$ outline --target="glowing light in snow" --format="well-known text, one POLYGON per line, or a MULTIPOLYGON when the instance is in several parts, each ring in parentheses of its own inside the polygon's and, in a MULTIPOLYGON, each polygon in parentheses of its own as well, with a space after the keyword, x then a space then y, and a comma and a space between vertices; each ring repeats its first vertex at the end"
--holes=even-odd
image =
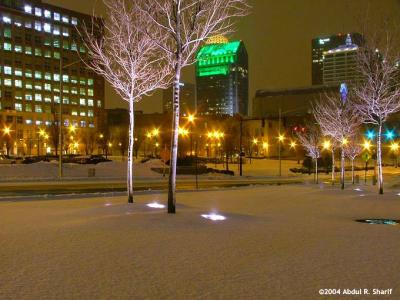
POLYGON ((103 205, 107 207, 112 205, 112 203, 107 203, 103 205))
POLYGON ((221 221, 226 220, 226 217, 224 216, 213 213, 209 214, 202 214, 201 217, 214 221, 221 221))
POLYGON ((165 208, 165 205, 157 203, 158 202, 155 202, 147 204, 148 207, 153 208, 159 208, 157 209, 165 208))
POLYGON ((361 191, 363 190, 360 188, 355 188, 354 191, 362 192, 361 191))

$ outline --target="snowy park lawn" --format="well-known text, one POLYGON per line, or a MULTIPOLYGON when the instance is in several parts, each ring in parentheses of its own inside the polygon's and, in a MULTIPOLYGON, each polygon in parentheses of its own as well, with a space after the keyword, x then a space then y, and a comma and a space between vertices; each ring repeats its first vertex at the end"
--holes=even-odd
POLYGON ((166 195, 150 194, 136 196, 137 203, 130 205, 125 203, 125 197, 0 203, 0 299, 274 299, 319 299, 318 290, 323 288, 358 289, 363 288, 394 289, 392 296, 382 297, 386 299, 400 299, 400 226, 361 224, 353 221, 362 218, 389 218, 400 219, 400 197, 394 189, 379 197, 374 191, 349 189, 342 192, 330 186, 294 186, 266 187, 178 193, 178 214, 168 216, 164 210, 148 208, 146 204, 155 201, 165 203, 166 195), (215 222, 201 218, 200 214, 216 210, 228 218, 224 221, 215 222))

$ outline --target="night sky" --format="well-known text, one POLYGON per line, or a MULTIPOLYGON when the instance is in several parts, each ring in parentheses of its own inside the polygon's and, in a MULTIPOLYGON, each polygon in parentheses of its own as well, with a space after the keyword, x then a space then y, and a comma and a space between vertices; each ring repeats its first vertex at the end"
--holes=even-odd
MULTIPOLYGON (((390 16, 400 20, 400 0, 278 0, 251 0, 253 7, 252 14, 240 20, 237 27, 237 32, 230 38, 243 40, 249 53, 250 85, 249 103, 258 89, 284 88, 306 86, 311 84, 311 39, 316 36, 359 31, 363 24, 367 14, 371 23, 376 24, 390 16)), ((93 4, 96 4, 98 13, 104 13, 101 4, 101 0, 45 0, 49 3, 85 13, 93 14, 93 4)), ((142 100, 137 109, 147 113, 162 112, 161 93, 157 93, 151 97, 142 100)), ((106 87, 106 108, 125 107, 124 102, 114 93, 110 87, 106 87)), ((194 67, 189 67, 184 72, 184 80, 194 83, 194 67)))

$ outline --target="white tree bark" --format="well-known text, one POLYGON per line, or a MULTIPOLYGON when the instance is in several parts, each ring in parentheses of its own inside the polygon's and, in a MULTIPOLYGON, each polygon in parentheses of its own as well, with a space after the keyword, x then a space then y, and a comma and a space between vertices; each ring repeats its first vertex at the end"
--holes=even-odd
POLYGON ((382 159, 382 135, 382 125, 381 123, 378 127, 377 146, 377 155, 378 175, 378 184, 379 194, 383 194, 383 178, 382 159))
POLYGON ((343 190, 345 186, 345 154, 344 147, 342 144, 341 149, 341 189, 343 190))
POLYGON ((127 176, 127 187, 128 199, 128 203, 133 203, 133 167, 134 157, 133 159, 134 151, 134 100, 132 99, 129 103, 129 120, 130 118, 129 127, 129 140, 128 149, 127 176))
POLYGON ((332 185, 336 184, 335 183, 335 149, 332 145, 332 150, 331 148, 332 154, 332 173, 331 175, 332 185))

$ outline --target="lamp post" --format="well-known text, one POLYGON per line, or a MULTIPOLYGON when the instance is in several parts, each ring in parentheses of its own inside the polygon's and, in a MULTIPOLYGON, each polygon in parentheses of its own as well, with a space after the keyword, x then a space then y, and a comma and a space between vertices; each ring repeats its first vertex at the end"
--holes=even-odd
POLYGON ((284 135, 280 134, 280 127, 279 125, 279 129, 278 144, 278 148, 279 164, 279 177, 283 176, 282 175, 282 168, 281 151, 281 142, 282 144, 285 138, 284 135))
POLYGON ((72 63, 65 65, 63 65, 63 59, 62 54, 60 58, 59 69, 60 82, 59 101, 59 121, 58 119, 59 125, 59 162, 58 167, 59 165, 58 175, 60 180, 62 179, 63 175, 63 168, 62 170, 63 162, 62 163, 63 156, 63 135, 62 131, 63 123, 63 114, 62 110, 63 100, 63 77, 62 70, 66 68, 78 63, 80 63, 80 60, 72 62, 72 63))

